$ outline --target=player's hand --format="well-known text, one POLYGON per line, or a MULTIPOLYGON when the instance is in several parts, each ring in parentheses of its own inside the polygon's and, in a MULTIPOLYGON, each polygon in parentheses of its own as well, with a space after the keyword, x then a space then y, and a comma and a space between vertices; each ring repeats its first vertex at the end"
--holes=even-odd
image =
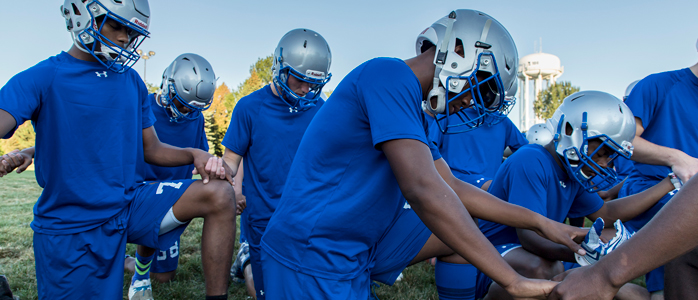
POLYGON ((17 173, 21 173, 27 169, 31 164, 33 160, 31 156, 22 152, 18 150, 14 150, 0 157, 0 177, 4 176, 16 169, 17 173))
POLYGON ((194 174, 200 174, 204 184, 207 184, 211 178, 217 178, 222 180, 226 180, 232 185, 234 184, 232 176, 231 177, 232 171, 222 158, 216 157, 204 151, 196 149, 193 153, 195 169, 191 172, 194 174))
POLYGON ((672 171, 683 183, 685 183, 698 172, 698 159, 690 156, 680 151, 681 154, 676 162, 671 165, 672 171))
POLYGON ((546 299, 550 295, 554 288, 558 283, 553 281, 548 280, 530 279, 519 276, 519 280, 504 288, 514 299, 546 299))
POLYGON ((246 207, 246 198, 245 196, 240 194, 239 197, 237 194, 236 197, 236 215, 241 215, 244 210, 246 207))
POLYGON ((605 277, 594 274, 595 270, 593 267, 580 267, 565 272, 556 276, 553 280, 564 280, 554 288, 548 299, 581 300, 611 300, 616 294, 619 288, 614 288, 605 277))
POLYGON ((567 247, 574 252, 580 255, 586 255, 586 251, 579 245, 583 240, 589 230, 587 229, 580 228, 557 222, 546 218, 544 224, 538 230, 534 231, 541 236, 549 240, 567 247))

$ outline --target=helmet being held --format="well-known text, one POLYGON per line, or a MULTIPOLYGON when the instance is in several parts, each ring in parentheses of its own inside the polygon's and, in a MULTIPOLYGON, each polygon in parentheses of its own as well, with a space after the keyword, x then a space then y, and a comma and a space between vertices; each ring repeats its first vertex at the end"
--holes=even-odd
POLYGON ((527 132, 526 135, 526 139, 532 144, 538 144, 544 146, 551 142, 553 138, 553 134, 546 123, 534 124, 527 132))
POLYGON ((322 87, 332 78, 329 72, 331 61, 331 54, 329 46, 323 37, 316 32, 308 29, 294 29, 285 34, 279 42, 274 52, 272 68, 273 81, 283 100, 295 111, 303 111, 313 107, 320 97, 322 87), (309 92, 304 95, 299 95, 288 86, 290 75, 302 82, 309 84, 309 92))
POLYGON ((160 104, 170 115, 170 121, 176 122, 181 119, 191 120, 196 119, 201 115, 201 111, 208 109, 211 105, 216 87, 216 77, 211 65, 206 59, 196 54, 190 53, 186 53, 178 56, 163 72, 161 88, 160 104), (182 104, 190 112, 181 112, 176 106, 174 102, 175 100, 182 104))
POLYGON ((444 133, 454 133, 472 130, 486 122, 495 123, 506 117, 513 105, 513 96, 516 91, 516 77, 518 65, 518 53, 514 42, 508 31, 497 21, 487 14, 475 10, 461 9, 452 12, 423 31, 418 37, 416 43, 416 51, 418 55, 436 45, 434 82, 432 89, 423 103, 423 108, 435 115, 449 115, 447 103, 469 92, 472 96, 471 107, 478 112, 472 119, 464 114, 459 114, 462 122, 455 124, 448 124, 448 119, 441 116, 437 117, 439 128, 444 133), (457 46, 463 46, 463 57, 455 52, 457 46), (432 105, 431 98, 436 98, 436 107, 432 105))
POLYGON ((564 99, 550 120, 550 124, 555 124, 553 139, 556 151, 560 156, 564 167, 570 176, 579 182, 587 190, 591 192, 606 189, 616 182, 617 176, 612 166, 612 161, 619 155, 629 159, 633 151, 632 141, 635 136, 636 127, 634 117, 630 109, 619 99, 605 92, 593 91, 582 91, 573 94, 564 99), (602 148, 612 152, 607 162, 607 166, 602 167, 591 159, 602 148), (588 153, 589 141, 597 138, 601 143, 592 153, 588 153), (596 173, 595 178, 584 173, 582 169, 585 165, 590 168, 596 173))
POLYGON ((123 73, 136 63, 141 56, 135 52, 145 38, 149 36, 148 28, 150 11, 148 0, 65 0, 61 8, 61 13, 65 19, 67 30, 71 32, 73 42, 77 48, 84 52, 91 54, 109 70, 119 73, 123 73), (127 29, 128 35, 128 41, 126 45, 108 39, 101 32, 108 20, 114 21, 127 29))

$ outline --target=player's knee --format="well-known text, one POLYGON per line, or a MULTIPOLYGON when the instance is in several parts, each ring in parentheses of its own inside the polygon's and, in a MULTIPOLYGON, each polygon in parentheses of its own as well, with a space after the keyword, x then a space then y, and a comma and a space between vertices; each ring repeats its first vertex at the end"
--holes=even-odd
POLYGON ((170 271, 172 272, 158 273, 151 273, 151 279, 160 283, 166 283, 171 281, 174 280, 175 275, 177 271, 170 271))
POLYGON ((235 212, 235 205, 234 192, 232 186, 228 182, 220 180, 212 181, 205 185, 208 203, 214 211, 225 212, 230 211, 233 215, 235 212))
POLYGON ((551 261, 534 255, 534 258, 529 259, 518 267, 517 271, 524 276, 530 278, 545 279, 549 279, 560 273, 564 271, 564 268, 560 262, 556 261, 551 261))

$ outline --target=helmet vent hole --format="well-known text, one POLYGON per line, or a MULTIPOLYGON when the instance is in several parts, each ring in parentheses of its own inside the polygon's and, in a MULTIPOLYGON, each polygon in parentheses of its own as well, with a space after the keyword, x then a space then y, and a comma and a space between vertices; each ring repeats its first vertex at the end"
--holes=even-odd
POLYGON ((622 107, 619 105, 618 104, 619 111, 622 115, 623 112, 622 107))
POLYGON ((571 127, 570 123, 566 123, 565 128, 565 134, 568 136, 572 135, 572 134, 574 130, 572 126, 571 127))
POLYGON ((71 3, 73 10, 73 14, 76 15, 81 15, 80 11, 78 9, 74 3, 71 3))
POLYGON ((303 46, 305 48, 307 48, 307 40, 305 40, 303 46))
POLYGON ((584 96, 585 95, 580 95, 570 100, 570 102, 574 101, 584 96))
POLYGON ((193 70, 196 75, 197 73, 196 68, 192 68, 192 70, 193 70))

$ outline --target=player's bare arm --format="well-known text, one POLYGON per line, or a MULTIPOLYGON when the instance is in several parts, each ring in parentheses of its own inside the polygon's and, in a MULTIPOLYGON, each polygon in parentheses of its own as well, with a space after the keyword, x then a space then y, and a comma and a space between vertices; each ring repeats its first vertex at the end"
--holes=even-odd
POLYGON ((672 191, 674 187, 668 176, 656 185, 642 192, 622 198, 617 199, 606 202, 598 211, 588 216, 592 221, 599 217, 603 218, 607 227, 613 227, 613 222, 618 219, 624 222, 632 219, 643 212, 649 209, 661 199, 666 194, 672 191))
POLYGON ((382 148, 389 162, 403 194, 419 217, 432 231, 440 239, 456 252, 481 270, 506 289, 510 294, 522 297, 535 297, 547 292, 555 284, 548 281, 534 281, 520 276, 504 261, 496 250, 482 234, 472 220, 468 212, 452 189, 441 178, 435 168, 428 147, 418 140, 400 139, 388 141, 382 144, 382 148))
POLYGON ((231 168, 221 159, 217 158, 206 152, 199 149, 189 148, 179 148, 160 142, 153 126, 143 129, 143 143, 145 162, 160 166, 178 166, 194 164, 196 173, 201 174, 204 183, 208 183, 210 177, 214 177, 227 180, 232 184, 231 168))
POLYGON ((538 234, 556 243, 563 245, 573 251, 581 253, 586 253, 573 239, 582 239, 586 234, 587 230, 571 226, 553 221, 518 205, 514 205, 497 198, 486 192, 462 181, 454 176, 443 158, 433 162, 441 176, 445 181, 456 193, 471 215, 477 218, 490 221, 517 228, 529 229, 538 234))
POLYGON ((644 131, 644 127, 641 119, 635 116, 636 124, 636 136, 633 142, 635 148, 632 157, 633 161, 649 164, 669 166, 672 170, 683 182, 687 181, 698 172, 698 159, 690 156, 680 150, 658 145, 646 140, 640 136, 644 131))
MULTIPOLYGON (((231 176, 232 176, 236 178, 239 176, 237 176, 238 170, 241 170, 242 166, 241 164, 242 156, 229 149, 226 147, 223 157, 223 159, 226 163, 231 169, 231 176)), ((242 182, 240 177, 240 181, 236 181, 240 186, 241 187, 242 182)))
POLYGON ((698 246, 698 221, 695 217, 698 212, 698 208, 696 196, 698 192, 698 181, 692 178, 654 218, 630 239, 615 250, 607 255, 594 265, 570 272, 563 282, 556 289, 549 299, 611 299, 623 284, 661 265, 698 246))

